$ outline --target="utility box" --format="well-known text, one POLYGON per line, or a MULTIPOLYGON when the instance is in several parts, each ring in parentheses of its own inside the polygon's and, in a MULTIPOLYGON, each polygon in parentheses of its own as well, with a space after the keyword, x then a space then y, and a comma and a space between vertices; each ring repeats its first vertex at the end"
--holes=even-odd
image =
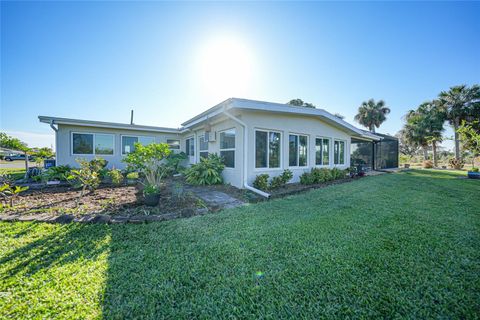
POLYGON ((54 159, 48 159, 44 160, 44 168, 47 169, 52 168, 50 167, 55 167, 56 165, 56 160, 54 159))

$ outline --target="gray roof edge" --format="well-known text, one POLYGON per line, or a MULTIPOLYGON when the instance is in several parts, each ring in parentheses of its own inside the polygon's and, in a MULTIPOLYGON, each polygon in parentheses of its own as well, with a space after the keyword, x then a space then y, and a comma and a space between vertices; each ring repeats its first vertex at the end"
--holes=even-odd
POLYGON ((151 126, 137 125, 133 124, 118 123, 98 121, 77 119, 65 118, 49 116, 38 116, 39 121, 45 123, 63 124, 84 126, 95 127, 110 128, 115 129, 122 129, 138 131, 150 131, 170 133, 179 133, 182 131, 177 128, 171 128, 151 126))

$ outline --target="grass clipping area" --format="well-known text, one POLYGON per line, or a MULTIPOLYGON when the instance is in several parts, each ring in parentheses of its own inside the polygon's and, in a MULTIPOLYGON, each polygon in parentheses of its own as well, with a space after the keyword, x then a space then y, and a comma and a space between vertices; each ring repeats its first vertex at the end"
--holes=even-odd
POLYGON ((0 223, 0 318, 151 318, 317 318, 373 317, 404 318, 480 318, 480 182, 457 178, 457 173, 427 170, 414 170, 409 172, 369 177, 349 183, 311 191, 307 193, 194 218, 139 225, 56 225, 37 223, 0 223))

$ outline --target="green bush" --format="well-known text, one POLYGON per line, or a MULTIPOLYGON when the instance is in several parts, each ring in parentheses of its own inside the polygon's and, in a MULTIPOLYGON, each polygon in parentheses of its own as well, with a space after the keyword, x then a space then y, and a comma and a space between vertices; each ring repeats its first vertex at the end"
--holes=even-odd
POLYGON ((52 181, 56 180, 61 181, 67 181, 67 178, 70 174, 71 170, 72 170, 70 166, 66 165, 62 165, 58 166, 52 167, 45 171, 43 175, 47 181, 52 181))
POLYGON ((288 169, 287 169, 283 171, 281 175, 273 177, 270 183, 270 187, 271 189, 275 189, 283 186, 287 184, 293 177, 293 172, 288 169))
POLYGON ((334 180, 344 179, 346 176, 346 172, 347 171, 336 168, 332 168, 334 169, 331 169, 331 174, 334 180))
POLYGON ((111 180, 112 184, 116 185, 120 185, 123 182, 124 178, 121 171, 117 169, 111 169, 107 174, 108 176, 111 180))
POLYGON ((261 190, 266 191, 268 190, 269 186, 268 182, 269 176, 268 174, 261 174, 257 175, 253 183, 253 186, 257 189, 261 190))
POLYGON ((92 163, 82 159, 77 159, 77 161, 80 165, 80 169, 75 169, 71 170, 70 174, 67 179, 73 186, 77 188, 82 188, 79 197, 80 199, 84 194, 85 190, 89 189, 92 193, 96 189, 97 189, 101 181, 100 176, 98 171, 95 171, 92 169, 103 170, 102 166, 92 165, 92 163))
POLYGON ((186 181, 191 184, 196 185, 210 185, 219 184, 223 183, 222 172, 225 166, 224 165, 221 157, 215 154, 209 154, 207 158, 201 158, 200 163, 194 164, 189 168, 185 171, 186 181))
POLYGON ((171 151, 167 143, 162 143, 159 144, 153 143, 145 146, 139 143, 135 143, 135 151, 128 153, 126 157, 121 161, 127 163, 127 170, 132 171, 140 171, 144 170, 147 166, 151 167, 152 163, 158 165, 162 162, 162 160, 170 155, 171 151))
POLYGON ((137 172, 130 172, 126 174, 126 178, 130 180, 135 180, 139 179, 139 173, 137 172))
POLYGON ((184 167, 180 165, 182 161, 186 160, 187 159, 187 155, 183 152, 179 153, 171 153, 165 158, 167 167, 171 168, 171 172, 174 174, 181 172, 185 169, 184 167))

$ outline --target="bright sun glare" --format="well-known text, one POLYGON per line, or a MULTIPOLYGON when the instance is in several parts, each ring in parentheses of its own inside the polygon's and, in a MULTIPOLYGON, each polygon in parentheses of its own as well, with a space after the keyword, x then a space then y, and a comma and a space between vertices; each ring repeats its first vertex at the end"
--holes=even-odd
POLYGON ((248 89, 251 85, 253 78, 254 63, 251 51, 245 43, 236 38, 224 36, 207 41, 202 47, 198 56, 197 67, 199 78, 206 93, 210 96, 217 98, 226 98, 234 96, 241 96, 247 94, 248 89))

